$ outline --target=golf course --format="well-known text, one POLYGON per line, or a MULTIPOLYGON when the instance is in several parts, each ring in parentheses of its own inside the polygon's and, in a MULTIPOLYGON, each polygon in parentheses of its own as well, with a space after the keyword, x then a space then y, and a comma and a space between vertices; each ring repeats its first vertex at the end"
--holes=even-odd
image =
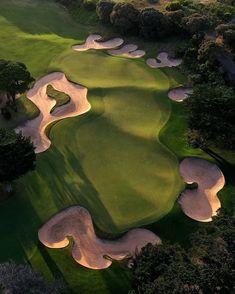
MULTIPOLYGON (((187 246, 189 234, 208 224, 195 221, 184 214, 177 200, 186 185, 179 168, 181 161, 186 157, 197 157, 217 164, 215 160, 202 150, 190 148, 185 139, 187 125, 182 103, 170 100, 167 93, 172 89, 185 86, 188 78, 179 71, 179 62, 171 67, 152 68, 146 64, 146 58, 154 58, 168 46, 168 41, 153 44, 149 42, 138 44, 141 50, 145 50, 147 57, 133 58, 111 55, 106 49, 81 51, 74 50, 72 46, 84 44, 89 35, 99 33, 106 40, 123 37, 99 25, 90 11, 82 10, 76 22, 64 7, 51 1, 39 0, 0 0, 0 59, 24 62, 35 81, 55 73, 62 73, 70 87, 87 89, 86 99, 89 107, 77 114, 51 120, 45 127, 45 135, 50 142, 47 147, 37 153, 36 169, 19 179, 14 186, 14 195, 0 203, 0 261, 12 260, 19 262, 27 262, 49 280, 63 279, 73 293, 127 293, 132 278, 124 260, 120 261, 112 260, 105 269, 95 270, 82 266, 71 257, 72 242, 59 249, 51 249, 44 246, 38 238, 38 231, 50 218, 71 206, 81 206, 89 212, 94 226, 95 234, 102 239, 113 240, 124 237, 129 230, 140 228, 148 229, 162 240, 166 239, 187 246)), ((0 126, 13 129, 22 128, 39 116, 41 110, 30 99, 30 95, 26 93, 17 98, 18 110, 9 121, 0 116, 0 126)), ((226 181, 216 192, 223 207, 230 207, 232 201, 227 195, 234 190, 230 176, 230 170, 223 171, 226 181)), ((59 91, 48 82, 51 87, 49 96, 55 99, 53 111, 48 110, 48 115, 60 107, 64 107, 74 99, 67 91, 59 91)), ((126 37, 123 45, 132 43, 136 40, 126 37)), ((233 157, 228 151, 224 156, 228 161, 233 157)))

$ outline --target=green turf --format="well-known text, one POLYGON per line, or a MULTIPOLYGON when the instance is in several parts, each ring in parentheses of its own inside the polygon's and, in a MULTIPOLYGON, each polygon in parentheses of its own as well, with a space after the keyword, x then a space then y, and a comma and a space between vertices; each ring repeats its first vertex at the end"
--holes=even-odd
POLYGON ((70 97, 66 94, 64 92, 60 92, 53 88, 53 86, 49 85, 47 87, 47 95, 52 98, 56 100, 56 104, 55 105, 51 110, 52 113, 55 108, 56 108, 64 105, 70 102, 70 97))
MULTIPOLYGON (((182 186, 178 171, 178 161, 185 156, 194 155, 207 156, 201 152, 188 148, 185 139, 186 124, 182 105, 168 101, 166 94, 169 86, 177 86, 185 81, 177 70, 152 70, 141 60, 136 61, 108 56, 105 52, 90 51, 81 53, 72 51, 71 46, 84 40, 88 34, 98 29, 87 22, 83 24, 88 14, 81 9, 79 22, 74 22, 63 8, 47 1, 31 0, 0 0, 0 54, 1 58, 24 62, 36 79, 52 71, 63 71, 71 81, 80 83, 89 89, 88 98, 93 108, 86 115, 57 122, 47 130, 53 143, 51 148, 38 156, 36 171, 19 180, 16 189, 16 195, 0 204, 0 231, 1 235, 0 260, 14 259, 18 261, 28 261, 48 278, 63 277, 75 293, 126 293, 131 279, 130 273, 122 263, 116 263, 106 270, 94 271, 81 267, 73 261, 69 249, 51 250, 39 244, 37 237, 38 228, 53 214, 72 204, 78 204, 87 207, 91 213, 98 233, 103 236, 112 237, 132 227, 149 223, 148 227, 164 238, 178 242, 186 242, 190 232, 197 229, 197 223, 188 219, 174 202, 182 186)), ((37 108, 23 96, 19 101, 19 112, 10 123, 0 119, 0 125, 13 127, 37 115, 37 108)), ((231 182, 221 194, 224 205, 231 205, 227 195, 234 191, 231 182)), ((91 17, 95 23, 94 13, 91 17)), ((232 157, 228 154, 227 161, 232 157)))

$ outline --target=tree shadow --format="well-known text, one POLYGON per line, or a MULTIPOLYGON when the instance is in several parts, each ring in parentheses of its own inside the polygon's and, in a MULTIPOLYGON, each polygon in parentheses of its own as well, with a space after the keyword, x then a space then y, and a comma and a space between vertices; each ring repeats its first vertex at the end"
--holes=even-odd
POLYGON ((78 25, 71 17, 65 8, 55 3, 47 1, 42 1, 34 0, 33 2, 29 1, 15 1, 12 3, 11 1, 0 4, 0 14, 8 21, 12 24, 16 26, 22 31, 31 34, 35 35, 46 34, 53 34, 57 35, 61 37, 68 38, 77 39, 78 35, 83 35, 83 32, 86 27, 82 25, 78 25), (81 32, 81 27, 84 29, 81 32))
POLYGON ((234 187, 235 183, 234 175, 235 173, 235 165, 229 162, 220 155, 214 151, 208 148, 203 149, 204 153, 205 152, 215 160, 219 165, 224 173, 224 174, 226 178, 226 182, 233 185, 234 187))

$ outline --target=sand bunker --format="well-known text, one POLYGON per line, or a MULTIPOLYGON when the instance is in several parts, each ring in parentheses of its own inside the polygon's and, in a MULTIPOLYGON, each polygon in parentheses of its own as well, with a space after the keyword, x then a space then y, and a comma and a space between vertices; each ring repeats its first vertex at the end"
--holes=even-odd
POLYGON ((168 53, 164 52, 161 52, 157 57, 157 59, 151 58, 146 60, 147 65, 148 65, 152 68, 156 68, 171 67, 175 67, 179 66, 182 62, 182 59, 175 59, 169 58, 169 57, 168 53))
POLYGON ((115 48, 123 44, 124 40, 120 38, 115 38, 108 41, 102 42, 96 42, 102 39, 102 36, 101 36, 97 34, 92 34, 94 35, 90 35, 86 40, 85 44, 77 45, 73 46, 72 48, 77 51, 86 51, 90 49, 97 49, 95 50, 104 49, 110 49, 115 48))
POLYGON ((138 48, 138 46, 133 44, 128 44, 119 49, 113 50, 108 50, 108 53, 113 56, 121 56, 131 58, 140 58, 144 56, 146 54, 145 51, 141 50, 137 50, 138 48))
POLYGON ((173 89, 168 92, 168 97, 172 100, 177 102, 181 102, 185 100, 193 93, 193 89, 190 87, 179 87, 174 89, 173 89))
POLYGON ((23 135, 31 138, 36 148, 35 152, 38 153, 42 152, 46 150, 51 146, 51 142, 45 133, 46 127, 53 122, 57 121, 64 118, 72 117, 88 112, 91 106, 87 99, 87 90, 86 88, 71 82, 67 80, 64 74, 60 72, 55 72, 44 77, 37 81, 32 89, 28 91, 27 98, 31 100, 38 108, 40 111, 40 115, 34 119, 26 122, 26 124, 17 128, 16 131, 18 132, 22 131, 23 135), (52 108, 56 105, 56 100, 52 98, 47 95, 47 86, 49 85, 53 86, 55 90, 63 92, 70 96, 70 102, 66 104, 56 108, 51 112, 52 108))
POLYGON ((72 255, 76 262, 88 268, 95 269, 103 269, 109 267, 112 263, 111 259, 120 260, 133 256, 144 246, 149 243, 156 244, 161 243, 161 240, 155 234, 148 230, 144 229, 135 229, 131 230, 119 239, 114 241, 101 239, 96 236, 90 214, 85 208, 78 206, 73 206, 62 211, 51 218, 38 232, 39 240, 46 246, 50 248, 63 248, 69 245, 70 240, 66 237, 72 237, 74 241, 72 249, 72 255))
POLYGON ((180 167, 180 172, 185 182, 189 184, 196 183, 198 184, 198 188, 192 189, 187 189, 183 191, 179 199, 179 203, 181 206, 184 213, 191 218, 198 221, 204 222, 208 222, 212 220, 212 217, 217 215, 217 211, 220 209, 221 205, 220 201, 217 196, 217 192, 221 190, 225 186, 225 181, 224 176, 220 169, 214 164, 202 159, 194 158, 186 158, 181 162, 180 167))

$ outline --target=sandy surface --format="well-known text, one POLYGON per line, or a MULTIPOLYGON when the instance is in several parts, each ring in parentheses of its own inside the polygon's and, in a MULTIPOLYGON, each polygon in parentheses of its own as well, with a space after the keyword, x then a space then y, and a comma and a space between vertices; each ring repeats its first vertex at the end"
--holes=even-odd
POLYGON ((85 208, 78 206, 73 206, 62 211, 54 216, 45 224, 41 228, 38 233, 39 240, 46 246, 50 248, 65 248, 69 243, 68 236, 72 237, 74 241, 72 249, 72 255, 76 262, 88 268, 95 269, 103 269, 109 267, 113 262, 109 259, 103 258, 106 256, 112 259, 119 260, 133 256, 144 246, 149 243, 156 244, 161 243, 161 240, 155 234, 148 230, 144 229, 135 229, 131 230, 122 237, 115 241, 101 239, 96 236, 90 214, 85 208))
POLYGON ((179 87, 174 89, 173 89, 168 92, 168 97, 172 100, 177 102, 181 102, 185 100, 193 93, 193 89, 189 87, 179 87))
POLYGON ((17 132, 22 131, 24 136, 29 136, 33 142, 36 148, 35 152, 38 153, 42 152, 46 150, 50 147, 51 143, 50 139, 46 136, 45 131, 48 125, 52 123, 61 119, 75 116, 88 112, 91 106, 87 99, 87 89, 81 86, 71 82, 67 80, 64 74, 60 72, 55 72, 44 77, 37 81, 34 85, 32 89, 28 91, 27 98, 31 100, 38 108, 40 111, 40 115, 34 119, 26 122, 23 126, 18 127, 16 130, 17 132), (52 109, 56 104, 56 100, 52 98, 47 95, 47 86, 49 85, 53 86, 57 90, 65 93, 71 97, 70 102, 62 106, 55 108, 52 113, 50 113, 52 109))
POLYGON ((180 172, 185 182, 189 184, 194 183, 198 183, 198 188, 192 189, 187 189, 183 191, 179 199, 180 204, 184 213, 191 218, 198 221, 204 222, 208 222, 212 220, 212 217, 217 215, 217 211, 221 208, 221 203, 217 196, 217 192, 223 188, 225 184, 225 179, 223 174, 219 168, 214 164, 208 161, 202 159, 196 158, 186 158, 181 162, 180 167, 180 172))
POLYGON ((123 44, 124 40, 120 38, 115 38, 108 41, 103 42, 99 41, 101 42, 97 42, 102 39, 102 36, 101 36, 97 34, 92 34, 94 35, 91 35, 87 38, 85 43, 80 45, 76 45, 72 47, 74 50, 79 51, 86 51, 90 49, 110 49, 115 48, 123 44))
POLYGON ((138 46, 133 44, 128 44, 119 49, 113 50, 108 50, 108 52, 110 55, 117 56, 121 56, 131 58, 139 58, 143 57, 146 53, 146 52, 142 50, 138 50, 138 46))
POLYGON ((182 59, 175 59, 169 58, 169 57, 168 53, 164 52, 161 52, 157 57, 157 59, 153 58, 147 59, 146 61, 147 65, 151 67, 152 68, 156 68, 171 67, 175 67, 179 66, 182 62, 182 59))

